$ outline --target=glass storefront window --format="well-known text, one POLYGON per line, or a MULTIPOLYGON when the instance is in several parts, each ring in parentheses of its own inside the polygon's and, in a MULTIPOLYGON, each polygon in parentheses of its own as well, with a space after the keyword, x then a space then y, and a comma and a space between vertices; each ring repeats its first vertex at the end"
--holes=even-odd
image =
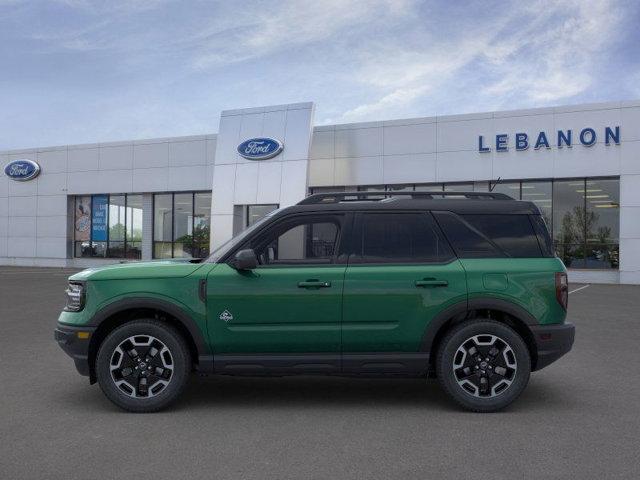
MULTIPOLYGON (((357 191, 370 192, 386 191, 385 190, 385 186, 383 185, 377 185, 375 186, 357 187, 357 191)), ((361 198, 372 199, 379 199, 387 197, 383 195, 378 196, 374 195, 372 196, 363 197, 361 198)))
POLYGON ((553 189, 551 181, 532 181, 528 182, 522 182, 521 199, 527 201, 533 202, 539 209, 544 219, 547 226, 551 233, 552 223, 552 205, 553 201, 552 196, 553 189))
POLYGON ((491 182, 492 193, 500 193, 505 194, 510 197, 516 200, 520 200, 520 181, 515 182, 511 181, 507 182, 499 181, 501 182, 491 182))
POLYGON ((443 191, 443 185, 440 183, 436 184, 429 184, 415 185, 415 191, 443 191))
POLYGON ((586 268, 608 269, 613 268, 618 268, 619 258, 619 181, 608 179, 587 179, 585 184, 586 214, 586 241, 585 258, 586 268))
POLYGON ((142 195, 128 195, 126 205, 126 257, 130 259, 141 259, 142 243, 142 237, 143 225, 142 221, 143 213, 143 204, 142 195))
POLYGON ((91 196, 77 196, 75 200, 74 237, 74 257, 86 257, 91 256, 91 196))
POLYGON ((193 256, 197 258, 204 258, 209 255, 210 235, 210 217, 212 197, 211 193, 194 193, 194 211, 193 256))
POLYGON ((488 192, 488 182, 474 182, 473 187, 473 191, 476 192, 488 192))
POLYGON ((181 192, 181 193, 154 194, 154 223, 153 254, 154 258, 161 258, 184 257, 203 258, 209 255, 211 208, 212 197, 210 192, 181 192))
POLYGON ((413 191, 415 186, 411 185, 389 185, 385 187, 387 191, 397 191, 402 192, 407 191, 413 191))
POLYGON ((584 194, 585 182, 583 178, 578 180, 555 181, 553 187, 553 236, 558 254, 568 268, 585 268, 584 255, 585 229, 585 201, 584 194))
POLYGON ((173 257, 192 257, 192 251, 193 214, 193 193, 181 193, 174 195, 174 215, 173 238, 174 243, 173 248, 173 257))
POLYGON ((125 199, 125 195, 110 195, 109 200, 108 227, 109 228, 108 237, 108 243, 107 256, 113 258, 124 258, 125 228, 126 216, 125 199))
POLYGON ((172 194, 155 194, 154 199, 154 258, 172 258, 172 238, 173 198, 172 194))
POLYGON ((473 183, 452 183, 448 184, 444 184, 444 191, 447 192, 470 192, 474 190, 474 186, 473 183))
POLYGON ((75 198, 74 239, 74 257, 81 257, 126 258, 141 259, 142 227, 142 195, 136 194, 125 194, 113 195, 101 194, 89 196, 79 196, 75 198))
POLYGON ((246 223, 245 227, 249 227, 254 224, 261 219, 271 212, 278 208, 278 204, 267 204, 265 205, 247 205, 246 218, 246 223))
POLYGON ((323 193, 337 193, 344 192, 346 191, 345 187, 314 187, 310 189, 310 193, 312 194, 323 193))

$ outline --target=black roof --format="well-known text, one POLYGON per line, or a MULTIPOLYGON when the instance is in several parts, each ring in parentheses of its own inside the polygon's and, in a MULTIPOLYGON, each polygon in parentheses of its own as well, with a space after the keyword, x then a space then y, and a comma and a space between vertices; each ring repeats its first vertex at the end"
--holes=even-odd
POLYGON ((515 200, 503 194, 494 193, 466 192, 341 192, 339 193, 327 193, 311 195, 295 205, 286 209, 286 213, 299 212, 360 211, 383 211, 408 210, 449 211, 460 214, 540 214, 538 207, 532 202, 515 200))

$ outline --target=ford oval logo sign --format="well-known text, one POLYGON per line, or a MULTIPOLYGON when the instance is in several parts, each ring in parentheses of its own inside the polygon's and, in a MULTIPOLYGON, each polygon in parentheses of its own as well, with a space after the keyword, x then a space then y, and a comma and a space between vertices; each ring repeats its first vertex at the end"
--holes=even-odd
POLYGON ((41 170, 39 164, 31 160, 25 159, 13 161, 6 165, 4 171, 7 176, 13 180, 20 181, 27 181, 37 177, 41 170))
POLYGON ((237 148, 238 153, 243 157, 250 160, 264 160, 277 156, 283 149, 283 144, 278 140, 270 138, 252 138, 241 143, 237 148))

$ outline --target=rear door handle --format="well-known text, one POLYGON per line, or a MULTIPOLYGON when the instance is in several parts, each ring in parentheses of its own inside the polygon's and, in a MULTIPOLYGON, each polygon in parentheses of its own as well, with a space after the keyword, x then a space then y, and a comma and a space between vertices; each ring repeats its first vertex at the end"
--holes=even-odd
POLYGON ((316 288, 327 288, 331 287, 331 282, 322 281, 316 280, 306 280, 308 281, 304 281, 298 282, 298 287, 301 288, 313 289, 316 288))
POLYGON ((432 278, 426 278, 424 279, 415 281, 415 286, 418 287, 444 287, 448 286, 448 282, 445 280, 440 280, 432 278))

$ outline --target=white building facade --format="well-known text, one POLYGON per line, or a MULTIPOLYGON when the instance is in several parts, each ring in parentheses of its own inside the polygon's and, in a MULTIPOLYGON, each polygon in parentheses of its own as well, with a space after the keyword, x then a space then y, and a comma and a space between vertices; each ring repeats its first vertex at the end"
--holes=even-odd
POLYGON ((273 209, 295 204, 311 192, 368 190, 405 191, 496 191, 536 203, 546 219, 559 256, 566 262, 572 281, 615 283, 640 283, 640 100, 608 103, 348 124, 315 126, 313 102, 225 111, 220 116, 218 134, 30 149, 0 152, 0 164, 6 166, 0 178, 0 265, 82 267, 129 260, 202 256, 273 209))

